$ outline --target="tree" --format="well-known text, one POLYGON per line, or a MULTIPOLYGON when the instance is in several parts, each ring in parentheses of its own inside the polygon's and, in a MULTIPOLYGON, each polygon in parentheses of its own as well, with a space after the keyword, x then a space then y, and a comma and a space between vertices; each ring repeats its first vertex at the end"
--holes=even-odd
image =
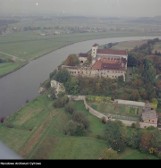
POLYGON ((154 148, 153 153, 151 150, 150 152, 155 154, 158 155, 161 151, 161 134, 160 130, 156 129, 155 128, 152 132, 152 137, 153 137, 151 141, 151 146, 153 150, 154 148))
POLYGON ((75 122, 77 121, 70 120, 65 127, 64 132, 66 135, 77 136, 83 136, 86 132, 86 130, 83 124, 81 123, 75 122))
POLYGON ((65 127, 64 132, 66 135, 75 135, 76 130, 77 126, 77 123, 72 120, 70 120, 65 127))
MULTIPOLYGON (((139 147, 140 138, 140 134, 139 130, 138 130, 135 128, 131 129, 131 130, 129 134, 127 134, 127 138, 126 142, 128 146, 134 148, 134 149, 138 149, 139 147)), ((135 127, 136 127, 136 125, 132 125, 135 127)))
POLYGON ((152 62, 146 59, 145 58, 143 65, 144 63, 144 70, 142 76, 144 79, 144 83, 150 82, 150 83, 154 84, 156 75, 156 71, 152 62))
POLYGON ((132 91, 131 89, 131 93, 130 100, 133 100, 138 101, 139 97, 140 97, 139 92, 137 89, 133 89, 132 91))
POLYGON ((5 117, 1 117, 0 119, 0 123, 4 123, 5 119, 5 117))
POLYGON ((53 104, 53 105, 55 108, 59 108, 63 107, 69 102, 69 98, 66 96, 62 96, 64 97, 60 97, 56 100, 55 101, 53 104))
POLYGON ((112 148, 113 149, 119 152, 125 151, 124 150, 126 146, 125 144, 126 140, 126 129, 124 125, 119 121, 108 121, 106 124, 105 133, 105 137, 107 142, 112 148))
POLYGON ((65 69, 61 69, 55 73, 54 74, 53 78, 55 78, 53 79, 61 83, 66 83, 70 78, 71 77, 69 72, 65 69))
POLYGON ((128 58, 128 64, 126 64, 130 67, 133 67, 138 65, 138 62, 134 55, 131 53, 129 53, 128 58))
POLYGON ((154 97, 151 101, 151 104, 153 109, 157 109, 158 104, 158 100, 155 98, 154 97))
POLYGON ((79 93, 79 82, 77 78, 75 77, 71 77, 65 84, 65 88, 68 94, 70 94, 75 95, 79 93))
POLYGON ((75 110, 73 106, 73 104, 74 103, 70 102, 65 106, 65 111, 69 113, 69 114, 73 114, 75 110))
POLYGON ((151 147, 151 141, 153 137, 151 131, 148 130, 144 130, 141 135, 140 143, 139 148, 141 151, 147 152, 151 147))
POLYGON ((107 148, 105 149, 104 149, 101 155, 101 159, 103 160, 107 160, 118 159, 118 156, 117 151, 114 150, 110 148, 109 149, 107 148))
POLYGON ((64 64, 68 66, 76 66, 80 64, 78 63, 80 63, 78 58, 77 55, 73 54, 72 54, 70 55, 69 55, 65 61, 65 63, 64 64))
POLYGON ((73 114, 72 118, 74 122, 75 121, 79 123, 83 124, 84 128, 87 129, 89 128, 89 122, 86 116, 81 112, 77 112, 73 113, 73 114))

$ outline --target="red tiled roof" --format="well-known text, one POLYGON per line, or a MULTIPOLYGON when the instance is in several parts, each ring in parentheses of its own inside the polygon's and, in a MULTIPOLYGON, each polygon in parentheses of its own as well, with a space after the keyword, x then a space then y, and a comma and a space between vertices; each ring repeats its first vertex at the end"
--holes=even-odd
POLYGON ((105 54, 118 55, 127 55, 127 51, 125 50, 120 50, 106 49, 98 49, 97 52, 99 54, 105 54))
POLYGON ((125 65, 124 63, 122 67, 123 60, 122 59, 116 60, 108 60, 107 58, 103 58, 101 59, 96 61, 92 67, 92 69, 97 70, 101 70, 106 69, 107 71, 107 69, 111 70, 109 69, 114 70, 114 69, 117 70, 121 70, 125 68, 124 65, 125 65))
POLYGON ((92 67, 92 69, 97 70, 101 70, 102 64, 101 60, 97 60, 92 67))

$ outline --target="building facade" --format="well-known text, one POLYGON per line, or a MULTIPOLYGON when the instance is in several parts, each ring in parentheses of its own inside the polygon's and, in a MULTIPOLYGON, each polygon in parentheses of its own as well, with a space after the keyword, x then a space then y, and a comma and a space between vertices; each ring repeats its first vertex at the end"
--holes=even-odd
MULTIPOLYGON (((126 50, 122 50, 104 49, 99 49, 99 45, 98 44, 94 44, 91 49, 92 63, 88 67, 82 66, 74 66, 76 67, 71 66, 67 66, 63 65, 62 68, 66 68, 70 73, 70 74, 74 76, 93 77, 99 77, 110 78, 114 79, 119 77, 122 76, 124 81, 125 81, 125 76, 127 69, 127 63, 128 55, 126 50)), ((88 54, 80 53, 78 56, 78 57, 80 61, 81 65, 84 64, 87 59, 88 54)))

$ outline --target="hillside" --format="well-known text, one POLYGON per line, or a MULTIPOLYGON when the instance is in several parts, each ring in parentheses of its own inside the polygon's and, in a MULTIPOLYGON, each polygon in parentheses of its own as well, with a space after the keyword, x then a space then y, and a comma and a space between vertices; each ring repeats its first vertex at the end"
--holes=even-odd
MULTIPOLYGON (((57 109, 52 106, 53 101, 45 95, 43 95, 32 101, 27 104, 25 108, 22 109, 5 120, 5 122, 0 124, 0 135, 2 140, 10 147, 15 150, 19 154, 25 158, 36 159, 99 159, 103 150, 107 148, 108 146, 105 141, 101 139, 105 126, 101 121, 90 114, 86 111, 82 102, 74 102, 74 105, 77 110, 82 112, 88 118, 90 125, 89 131, 86 135, 82 136, 70 136, 64 135, 64 128, 69 119, 69 114, 65 113, 64 108, 57 109)), ((156 159, 156 157, 144 153, 140 153, 139 151, 128 148, 124 152, 119 155, 119 159, 156 159)))

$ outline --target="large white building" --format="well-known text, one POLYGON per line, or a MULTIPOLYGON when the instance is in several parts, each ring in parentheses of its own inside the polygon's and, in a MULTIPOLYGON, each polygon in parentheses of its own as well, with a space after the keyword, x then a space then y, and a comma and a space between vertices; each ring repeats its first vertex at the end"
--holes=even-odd
MULTIPOLYGON (((118 76, 122 76, 125 82, 125 76, 127 69, 127 63, 128 55, 126 50, 122 50, 104 49, 100 49, 98 44, 94 44, 92 47, 91 52, 92 60, 92 64, 88 67, 80 66, 82 67, 75 66, 77 67, 61 66, 64 68, 68 69, 68 71, 72 74, 70 75, 77 76, 96 77, 107 77, 112 78, 114 79, 120 77, 118 76)), ((87 59, 88 54, 79 54, 78 57, 81 63, 84 63, 87 59)))

